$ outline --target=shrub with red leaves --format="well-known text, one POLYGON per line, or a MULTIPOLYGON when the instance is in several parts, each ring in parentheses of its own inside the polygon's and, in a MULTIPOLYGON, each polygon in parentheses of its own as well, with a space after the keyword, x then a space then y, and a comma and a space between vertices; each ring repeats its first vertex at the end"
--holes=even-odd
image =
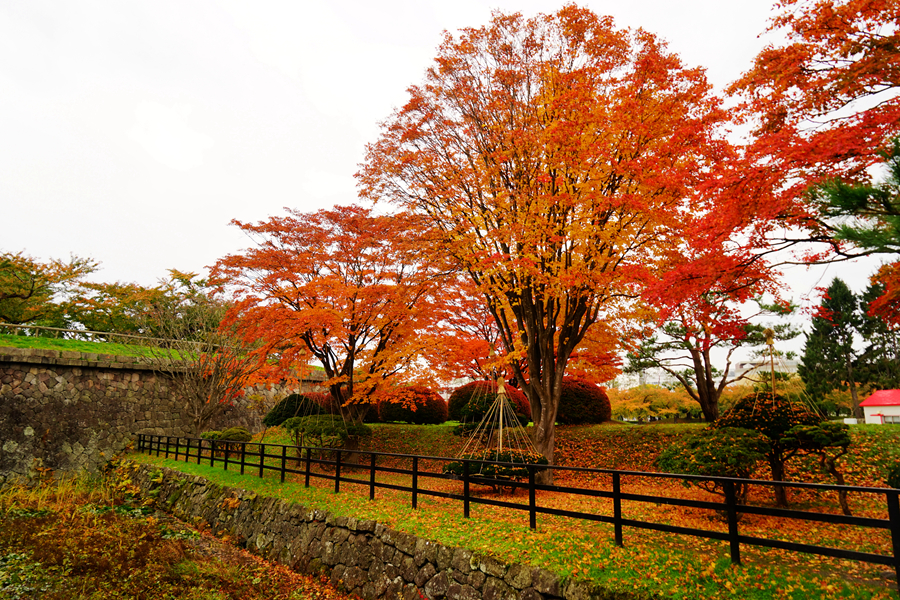
MULTIPOLYGON (((491 381, 476 381, 464 385, 453 391, 448 402, 449 420, 461 421, 465 419, 466 413, 465 408, 473 399, 477 400, 487 408, 492 404, 496 397, 496 383, 491 381)), ((524 417, 527 424, 531 417, 530 405, 524 393, 517 389, 507 385, 506 392, 517 415, 524 417)), ((479 421, 484 416, 483 411, 480 416, 474 415, 470 409, 470 420, 476 417, 479 421)))
POLYGON ((562 385, 562 392, 556 420, 559 424, 569 425, 602 423, 611 419, 611 404, 603 388, 592 383, 572 377, 564 377, 562 385))
POLYGON ((378 414, 381 421, 386 422, 406 422, 414 424, 440 424, 446 422, 448 418, 448 409, 446 401, 435 392, 424 386, 411 386, 400 388, 383 399, 378 405, 378 414))

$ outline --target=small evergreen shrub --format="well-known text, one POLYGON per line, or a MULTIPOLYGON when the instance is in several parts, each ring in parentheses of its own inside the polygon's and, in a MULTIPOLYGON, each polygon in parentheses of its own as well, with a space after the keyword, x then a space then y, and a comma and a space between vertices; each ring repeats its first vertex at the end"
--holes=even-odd
POLYGON ((414 424, 440 424, 446 422, 448 417, 448 409, 446 401, 435 392, 424 386, 410 386, 395 391, 381 401, 378 405, 378 415, 380 420, 384 422, 406 422, 414 424))
POLYGON ((221 441, 248 442, 252 440, 252 435, 247 428, 240 426, 235 426, 222 431, 219 435, 217 439, 221 441))
POLYGON ((324 394, 318 394, 309 393, 305 394, 292 394, 286 397, 279 402, 267 413, 262 422, 266 427, 272 427, 282 425, 284 421, 290 418, 307 416, 313 414, 319 414, 323 412, 323 401, 317 396, 324 396, 324 394))
MULTIPOLYGON (((549 464, 547 459, 539 453, 527 451, 511 450, 490 450, 490 451, 465 454, 459 458, 482 461, 491 461, 505 463, 515 463, 511 465, 502 465, 474 463, 469 466, 471 476, 511 478, 520 478, 529 476, 526 465, 534 465, 545 466, 549 464)), ((463 476, 463 462, 455 461, 445 465, 444 472, 458 476, 463 476)))
POLYGON ((345 446, 351 437, 366 437, 372 434, 371 428, 363 424, 346 423, 339 415, 322 414, 303 417, 292 417, 281 424, 292 436, 297 447, 306 446, 328 448, 337 448, 345 446))
POLYGON ((576 378, 564 377, 559 407, 556 419, 557 423, 566 425, 594 424, 609 421, 612 415, 611 403, 603 388, 589 382, 576 378))
POLYGON ((201 433, 200 436, 202 439, 213 440, 218 440, 220 437, 222 432, 217 430, 212 430, 201 433))
MULTIPOLYGON (((722 477, 749 478, 760 462, 764 460, 770 449, 769 439, 758 432, 742 428, 725 427, 716 429, 706 428, 671 445, 660 454, 657 460, 657 465, 662 471, 671 473, 722 477)), ((692 481, 684 480, 685 485, 698 485, 714 493, 724 494, 724 490, 720 482, 712 481, 692 481)), ((740 485, 736 491, 738 498, 745 499, 747 491, 746 485, 740 485)))

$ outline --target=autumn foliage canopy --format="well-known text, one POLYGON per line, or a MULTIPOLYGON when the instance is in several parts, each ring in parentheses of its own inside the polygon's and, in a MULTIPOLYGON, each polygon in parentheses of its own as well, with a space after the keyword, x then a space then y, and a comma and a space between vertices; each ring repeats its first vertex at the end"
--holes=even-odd
POLYGON ((554 14, 530 18, 496 13, 488 26, 447 35, 423 84, 411 87, 409 101, 386 122, 380 139, 371 145, 358 177, 363 195, 373 200, 386 199, 425 217, 439 232, 445 249, 470 276, 487 301, 523 392, 529 398, 539 451, 552 460, 553 432, 563 376, 570 357, 595 324, 627 313, 641 285, 664 267, 670 249, 679 245, 687 226, 711 199, 698 192, 712 164, 729 151, 717 136, 724 117, 701 69, 688 69, 649 32, 617 30, 610 19, 569 4, 554 14))

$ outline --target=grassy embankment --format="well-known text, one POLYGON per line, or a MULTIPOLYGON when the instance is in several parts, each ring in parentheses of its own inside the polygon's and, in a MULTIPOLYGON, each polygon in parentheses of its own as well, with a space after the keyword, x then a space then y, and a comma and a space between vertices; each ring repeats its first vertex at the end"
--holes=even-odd
POLYGON ((35 349, 52 350, 127 356, 140 356, 147 353, 146 347, 132 344, 105 342, 97 342, 47 337, 13 335, 0 333, 0 347, 30 348, 35 349))
MULTIPOLYGON (((379 489, 376 501, 368 501, 368 487, 344 482, 340 494, 333 494, 333 484, 320 480, 307 490, 298 476, 281 485, 274 472, 263 479, 204 466, 142 456, 136 459, 202 475, 218 482, 360 518, 375 519, 390 526, 449 545, 490 553, 507 562, 525 562, 552 570, 565 577, 583 578, 612 590, 644 593, 665 598, 837 598, 860 599, 897 597, 893 582, 885 578, 885 567, 779 551, 742 547, 743 566, 730 565, 727 544, 626 528, 623 548, 614 547, 612 526, 538 514, 538 530, 528 530, 527 513, 473 504, 471 519, 463 519, 461 503, 419 495, 419 509, 411 510, 408 494, 379 489)), ((652 471, 656 455, 674 439, 697 426, 605 426, 561 428, 557 436, 560 464, 652 471)), ((891 551, 887 532, 746 515, 741 522, 742 534, 884 553, 891 551)), ((854 429, 854 449, 842 464, 850 484, 883 486, 884 473, 900 441, 900 428, 859 427, 854 429)), ((461 444, 448 426, 377 425, 366 449, 428 455, 452 455, 461 444)), ((723 517, 710 511, 624 502, 625 517, 724 532, 723 517)), ((674 496, 715 498, 702 491, 669 482, 625 477, 623 491, 674 496)), ((565 497, 541 492, 537 504, 611 515, 611 503, 603 499, 565 497)), ((793 492, 794 508, 836 512, 837 504, 833 494, 793 492)), ((795 460, 788 472, 792 479, 827 482, 812 460, 795 460)), ((871 497, 850 497, 854 515, 886 517, 886 509, 871 497)), ((420 478, 420 485, 459 491, 459 482, 420 478)), ((771 490, 757 489, 751 497, 753 503, 771 505, 771 490)), ((610 489, 607 481, 569 478, 568 483, 610 489)), ((267 431, 265 441, 271 443, 287 442, 287 437, 277 428, 267 431)), ((522 490, 503 500, 523 503, 528 500, 522 490)), ((491 488, 474 488, 480 496, 498 497, 491 488)), ((368 482, 366 472, 344 474, 368 482)))

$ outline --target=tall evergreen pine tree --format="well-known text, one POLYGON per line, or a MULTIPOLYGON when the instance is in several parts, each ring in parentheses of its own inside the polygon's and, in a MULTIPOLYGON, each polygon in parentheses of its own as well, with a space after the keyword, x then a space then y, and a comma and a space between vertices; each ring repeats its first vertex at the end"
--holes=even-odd
POLYGON ((820 405, 830 391, 850 389, 854 417, 861 417, 857 392, 858 375, 854 372, 857 355, 853 348, 853 335, 860 331, 861 319, 858 310, 858 299, 841 279, 835 278, 827 290, 817 315, 812 319, 812 331, 808 334, 798 372, 805 385, 807 394, 820 405))

